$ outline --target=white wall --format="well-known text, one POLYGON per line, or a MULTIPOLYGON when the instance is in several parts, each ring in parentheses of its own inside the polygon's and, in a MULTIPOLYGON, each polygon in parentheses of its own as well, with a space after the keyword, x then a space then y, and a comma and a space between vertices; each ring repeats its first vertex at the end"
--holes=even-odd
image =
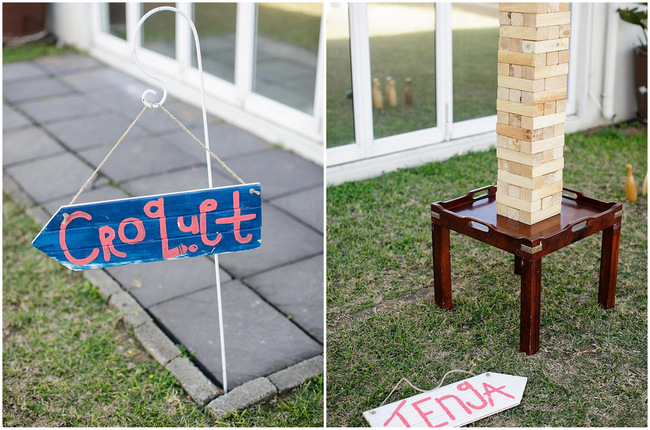
POLYGON ((60 43, 70 45, 82 50, 89 50, 91 46, 91 11, 89 3, 50 3, 48 9, 48 14, 49 28, 58 38, 60 43))
POLYGON ((578 117, 567 121, 566 132, 573 132, 601 125, 633 119, 636 115, 636 107, 634 83, 634 60, 633 51, 642 32, 639 28, 621 21, 614 8, 634 4, 616 4, 612 9, 608 3, 582 5, 586 10, 581 18, 582 32, 580 44, 580 61, 578 65, 578 117), (615 66, 611 68, 612 74, 607 78, 613 81, 613 93, 612 118, 603 116, 603 98, 605 86, 605 76, 608 63, 615 66), (615 52, 607 52, 608 32, 608 25, 614 25, 616 42, 615 52))

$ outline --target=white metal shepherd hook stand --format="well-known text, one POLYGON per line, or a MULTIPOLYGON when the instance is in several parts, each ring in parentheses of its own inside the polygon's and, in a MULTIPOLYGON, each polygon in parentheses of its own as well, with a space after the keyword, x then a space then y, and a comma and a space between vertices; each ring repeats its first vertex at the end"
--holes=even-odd
MULTIPOLYGON (((142 95, 142 101, 144 105, 152 109, 162 106, 166 99, 167 95, 167 89, 163 81, 145 70, 137 57, 138 37, 140 29, 144 22, 153 14, 163 11, 170 11, 179 14, 187 21, 191 28, 193 33, 195 43, 200 81, 202 110, 204 133, 204 140, 206 148, 206 158, 208 181, 208 187, 213 188, 211 165, 211 159, 209 151, 210 145, 209 140, 203 77, 202 59, 198 35, 196 28, 190 17, 180 10, 174 7, 162 6, 154 9, 145 14, 138 22, 134 33, 132 50, 135 63, 143 73, 160 84, 163 89, 163 94, 160 101, 153 103, 147 100, 147 95, 156 95, 157 91, 150 89, 145 90, 142 95)), ((214 254, 214 262, 216 282, 220 345, 222 368, 223 392, 227 394, 227 373, 222 306, 222 300, 220 278, 218 254, 214 254)))

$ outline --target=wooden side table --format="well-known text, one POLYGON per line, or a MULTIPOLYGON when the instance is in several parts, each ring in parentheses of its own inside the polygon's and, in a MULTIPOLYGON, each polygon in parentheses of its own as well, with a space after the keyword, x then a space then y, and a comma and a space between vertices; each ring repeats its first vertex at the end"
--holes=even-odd
POLYGON ((565 187, 563 191, 561 214, 530 226, 496 214, 496 186, 487 186, 470 192, 463 196, 452 200, 431 203, 435 303, 442 309, 452 308, 450 250, 450 229, 514 254, 514 270, 521 278, 520 344, 519 350, 531 355, 539 351, 542 257, 602 230, 602 243, 598 302, 606 309, 614 306, 618 263, 622 209, 622 204, 590 198, 577 191, 565 187))

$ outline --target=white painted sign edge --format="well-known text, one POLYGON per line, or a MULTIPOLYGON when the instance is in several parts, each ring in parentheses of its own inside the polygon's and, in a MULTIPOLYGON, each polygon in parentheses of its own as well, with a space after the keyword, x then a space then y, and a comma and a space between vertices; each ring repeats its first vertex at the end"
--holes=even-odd
MULTIPOLYGON (((453 395, 457 397, 464 394, 458 390, 458 386, 468 382, 478 391, 482 391, 484 382, 495 388, 500 387, 504 381, 508 381, 508 393, 515 398, 506 402, 500 398, 498 403, 479 411, 469 408, 471 413, 467 414, 464 407, 459 405, 457 400, 453 403, 444 403, 448 410, 433 416, 433 411, 422 411, 427 415, 432 414, 429 418, 429 423, 436 422, 446 423, 445 427, 460 427, 506 410, 519 405, 521 402, 527 381, 525 377, 489 372, 482 374, 469 378, 423 393, 363 412, 364 417, 372 427, 384 427, 384 425, 402 402, 407 402, 403 405, 411 406, 415 403, 421 402, 434 394, 437 399, 453 395), (449 421, 449 414, 460 418, 449 421)), ((413 418, 418 413, 408 409, 402 412, 404 416, 408 414, 411 419, 406 419, 410 427, 427 427, 425 419, 421 417, 413 418)), ((407 427, 397 415, 391 421, 387 427, 407 427)), ((472 391, 468 391, 470 402, 477 403, 479 399, 472 391)), ((498 397, 505 397, 497 393, 498 397)))

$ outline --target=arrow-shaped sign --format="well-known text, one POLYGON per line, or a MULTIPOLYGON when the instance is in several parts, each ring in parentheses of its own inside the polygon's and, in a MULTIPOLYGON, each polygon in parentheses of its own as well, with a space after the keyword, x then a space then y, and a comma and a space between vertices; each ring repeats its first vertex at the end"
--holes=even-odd
POLYGON ((256 248, 261 245, 261 196, 259 183, 208 189, 67 206, 62 206, 33 241, 32 245, 70 269, 81 270, 224 253, 256 248))
POLYGON ((364 412, 363 415, 372 427, 459 427, 519 405, 522 399, 526 384, 528 378, 489 372, 424 393, 364 412))

